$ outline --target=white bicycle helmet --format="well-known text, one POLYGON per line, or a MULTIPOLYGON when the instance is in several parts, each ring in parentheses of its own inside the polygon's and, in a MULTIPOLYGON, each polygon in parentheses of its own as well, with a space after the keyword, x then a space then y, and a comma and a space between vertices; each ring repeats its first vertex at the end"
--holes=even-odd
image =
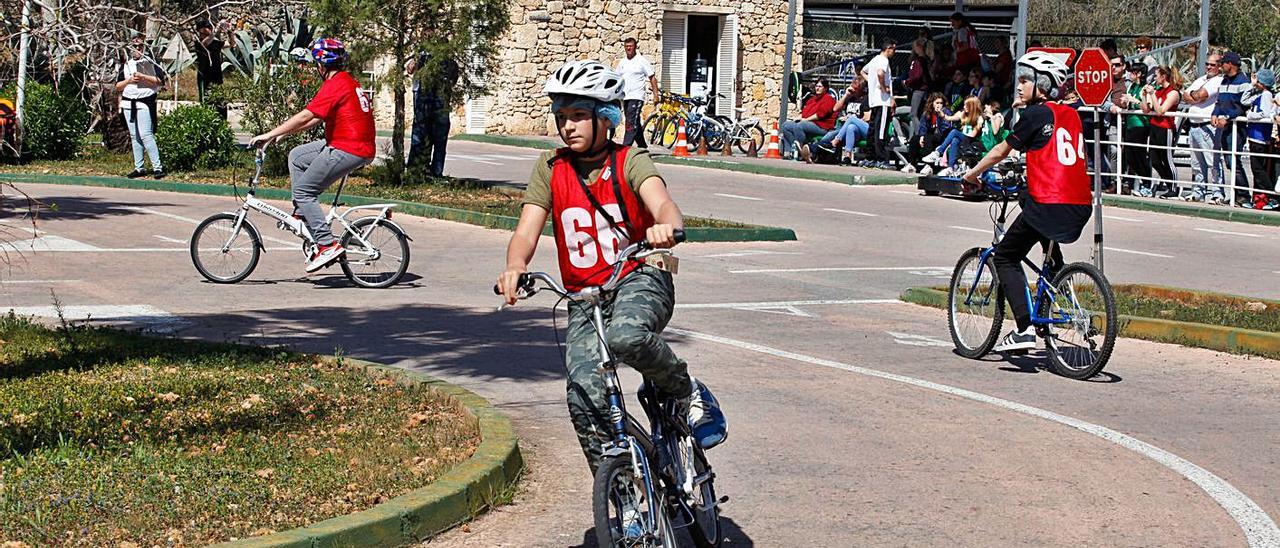
POLYGON ((1042 51, 1031 51, 1019 58, 1016 64, 1016 77, 1029 76, 1034 82, 1037 88, 1052 96, 1056 93, 1067 80, 1069 76, 1069 69, 1065 63, 1057 57, 1042 51))
POLYGON ((543 92, 548 95, 562 94, 589 97, 602 102, 611 103, 622 101, 624 81, 620 75, 596 60, 569 61, 552 73, 543 88, 543 92))

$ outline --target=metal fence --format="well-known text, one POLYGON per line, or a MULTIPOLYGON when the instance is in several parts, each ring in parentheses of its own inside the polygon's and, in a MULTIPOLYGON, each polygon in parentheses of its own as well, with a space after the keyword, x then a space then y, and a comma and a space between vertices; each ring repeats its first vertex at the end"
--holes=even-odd
MULTIPOLYGON (((1122 192, 1127 181, 1130 195, 1139 195, 1140 189, 1167 184, 1178 190, 1180 195, 1221 196, 1226 204, 1237 205, 1238 194, 1250 199, 1257 192, 1279 200, 1275 187, 1280 157, 1272 137, 1274 129, 1268 133, 1267 144, 1259 151, 1251 150, 1246 131, 1249 120, 1244 117, 1236 118, 1220 129, 1210 126, 1188 127, 1190 123, 1201 123, 1200 118, 1184 112, 1169 112, 1164 115, 1178 121, 1169 145, 1156 145, 1149 142, 1128 142, 1123 138, 1124 116, 1141 116, 1148 119, 1156 115, 1132 110, 1121 110, 1118 114, 1083 106, 1079 111, 1085 124, 1093 124, 1094 115, 1110 117, 1110 130, 1103 134, 1102 177, 1116 188, 1117 194, 1122 192), (1131 152, 1136 148, 1141 149, 1148 158, 1158 154, 1169 158, 1174 179, 1163 179, 1154 169, 1149 176, 1134 173, 1133 165, 1126 166, 1126 150, 1131 152), (1188 139, 1191 128, 1211 132, 1212 148, 1197 146, 1188 139), (1269 180, 1256 181, 1255 170, 1269 180)), ((1087 130, 1085 137, 1087 154, 1091 159, 1090 176, 1099 162, 1093 155, 1095 133, 1087 130)))

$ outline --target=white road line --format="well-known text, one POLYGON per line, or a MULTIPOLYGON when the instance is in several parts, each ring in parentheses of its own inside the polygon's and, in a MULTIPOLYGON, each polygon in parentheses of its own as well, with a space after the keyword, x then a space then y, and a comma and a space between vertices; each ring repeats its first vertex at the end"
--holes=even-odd
POLYGON ((1103 219, 1112 220, 1127 222, 1141 223, 1146 221, 1138 219, 1108 215, 1103 215, 1103 219))
POLYGON ((764 273, 784 273, 817 272, 856 271, 914 271, 945 270, 949 271, 953 267, 945 266, 918 266, 916 267, 829 267, 807 268, 783 269, 763 269, 731 270, 730 273, 737 274, 764 273))
MULTIPOLYGON (((190 224, 197 225, 203 221, 184 216, 161 211, 149 208, 133 206, 125 206, 124 208, 136 211, 160 216, 185 222, 190 224)), ((262 239, 272 242, 285 245, 296 246, 300 245, 298 241, 290 241, 277 238, 264 234, 262 239)))
MULTIPOLYGON (((177 248, 167 247, 156 247, 152 248, 103 248, 81 249, 35 249, 34 251, 38 253, 125 253, 156 252, 190 252, 188 247, 177 248)), ((295 245, 288 247, 266 247, 265 251, 298 251, 301 246, 295 245)), ((216 251, 220 248, 200 248, 204 251, 216 251)))
POLYGON ((458 154, 450 154, 449 157, 472 161, 478 163, 501 166, 505 164, 500 162, 496 162, 484 159, 480 157, 468 155, 458 154))
POLYGON ((490 154, 485 154, 482 156, 489 158, 498 160, 527 161, 536 160, 539 156, 525 155, 490 154))
POLYGON ((800 255, 804 253, 800 252, 786 252, 774 251, 752 250, 746 250, 738 252, 731 252, 707 255, 702 256, 702 258, 723 258, 762 255, 800 255))
POLYGON ((156 238, 169 243, 175 243, 184 244, 188 243, 187 240, 178 239, 160 235, 152 235, 156 238))
POLYGON ((921 195, 918 191, 914 192, 897 190, 891 190, 890 192, 894 193, 910 195, 917 196, 921 195))
POLYGON ((63 279, 61 280, 0 280, 0 285, 11 284, 50 284, 73 283, 79 282, 82 280, 68 279, 63 279))
POLYGON ((960 388, 897 374, 847 364, 713 335, 669 327, 667 332, 781 358, 905 384, 995 406, 1012 411, 1058 423, 1098 437, 1135 452, 1154 461, 1193 482, 1224 509, 1242 529, 1250 547, 1257 548, 1280 546, 1280 527, 1250 498, 1223 479, 1203 468, 1168 451, 1112 429, 1075 418, 1028 405, 960 388))
POLYGON ((965 231, 984 233, 984 234, 993 233, 993 230, 987 230, 974 228, 955 225, 952 225, 947 228, 965 231))
POLYGON ((1161 258, 1175 258, 1170 255, 1147 252, 1131 250, 1120 248, 1109 247, 1103 247, 1107 251, 1111 251, 1152 257, 1161 258))
POLYGON ((713 195, 724 197, 744 200, 755 201, 763 201, 763 199, 761 198, 721 193, 716 193, 713 195))
POLYGON ((801 306, 828 305, 877 304, 901 304, 902 301, 895 299, 852 299, 850 300, 809 300, 787 301, 746 302, 730 303, 685 303, 677 304, 676 309, 726 309, 749 308, 775 308, 801 306))
POLYGON ((1203 228, 1194 228, 1198 231, 1209 233, 1225 235, 1242 236, 1246 237, 1259 238, 1263 237, 1263 235, 1248 233, 1225 231, 1203 228))
POLYGON ((870 217, 878 217, 879 215, 870 213, 855 211, 832 208, 824 208, 824 211, 828 211, 847 214, 870 217))

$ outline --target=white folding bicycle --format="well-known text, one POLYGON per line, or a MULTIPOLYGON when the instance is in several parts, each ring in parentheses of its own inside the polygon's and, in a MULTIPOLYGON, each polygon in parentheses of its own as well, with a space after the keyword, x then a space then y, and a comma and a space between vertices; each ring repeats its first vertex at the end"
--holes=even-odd
MULTIPOLYGON (((262 234, 247 217, 249 211, 257 211, 274 219, 278 228, 292 233, 302 240, 301 250, 306 261, 314 255, 316 244, 304 220, 256 198, 256 190, 263 166, 265 151, 258 149, 255 158, 255 172, 248 182, 249 187, 238 211, 213 214, 198 225, 190 241, 190 251, 193 262, 200 274, 211 282, 229 284, 243 281, 254 269, 264 248, 262 234)), ((410 256, 409 235, 391 219, 393 204, 374 204, 344 208, 339 199, 346 182, 345 176, 340 183, 326 217, 326 223, 341 225, 343 232, 339 240, 347 252, 338 261, 345 275, 354 283, 362 287, 385 288, 398 282, 407 271, 410 256), (358 210, 377 214, 347 219, 358 210)))

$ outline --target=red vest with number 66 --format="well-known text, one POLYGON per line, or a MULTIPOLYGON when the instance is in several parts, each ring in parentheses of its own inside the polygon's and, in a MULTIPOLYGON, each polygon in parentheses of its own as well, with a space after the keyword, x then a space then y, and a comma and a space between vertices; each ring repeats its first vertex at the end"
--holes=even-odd
MULTIPOLYGON (((614 152, 614 163, 606 162, 597 180, 586 185, 600 205, 625 233, 620 233, 612 228, 607 218, 593 206, 590 199, 585 195, 567 149, 560 149, 552 162, 550 180, 554 229, 560 270, 565 288, 571 291, 578 291, 586 287, 602 285, 607 281, 619 252, 632 243, 643 239, 648 228, 655 224, 652 216, 641 204, 625 177, 625 162, 630 147, 617 147, 614 152), (621 196, 615 196, 615 177, 621 196), (629 225, 624 222, 622 212, 625 208, 629 225)), ((623 277, 638 267, 639 263, 632 263, 623 267, 623 277)))
POLYGON ((1027 152, 1027 170, 1028 188, 1033 201, 1042 204, 1059 204, 1088 205, 1092 203, 1091 185, 1087 170, 1081 121, 1077 112, 1070 107, 1056 103, 1044 103, 1054 114, 1054 123, 1048 144, 1040 148, 1027 152))

